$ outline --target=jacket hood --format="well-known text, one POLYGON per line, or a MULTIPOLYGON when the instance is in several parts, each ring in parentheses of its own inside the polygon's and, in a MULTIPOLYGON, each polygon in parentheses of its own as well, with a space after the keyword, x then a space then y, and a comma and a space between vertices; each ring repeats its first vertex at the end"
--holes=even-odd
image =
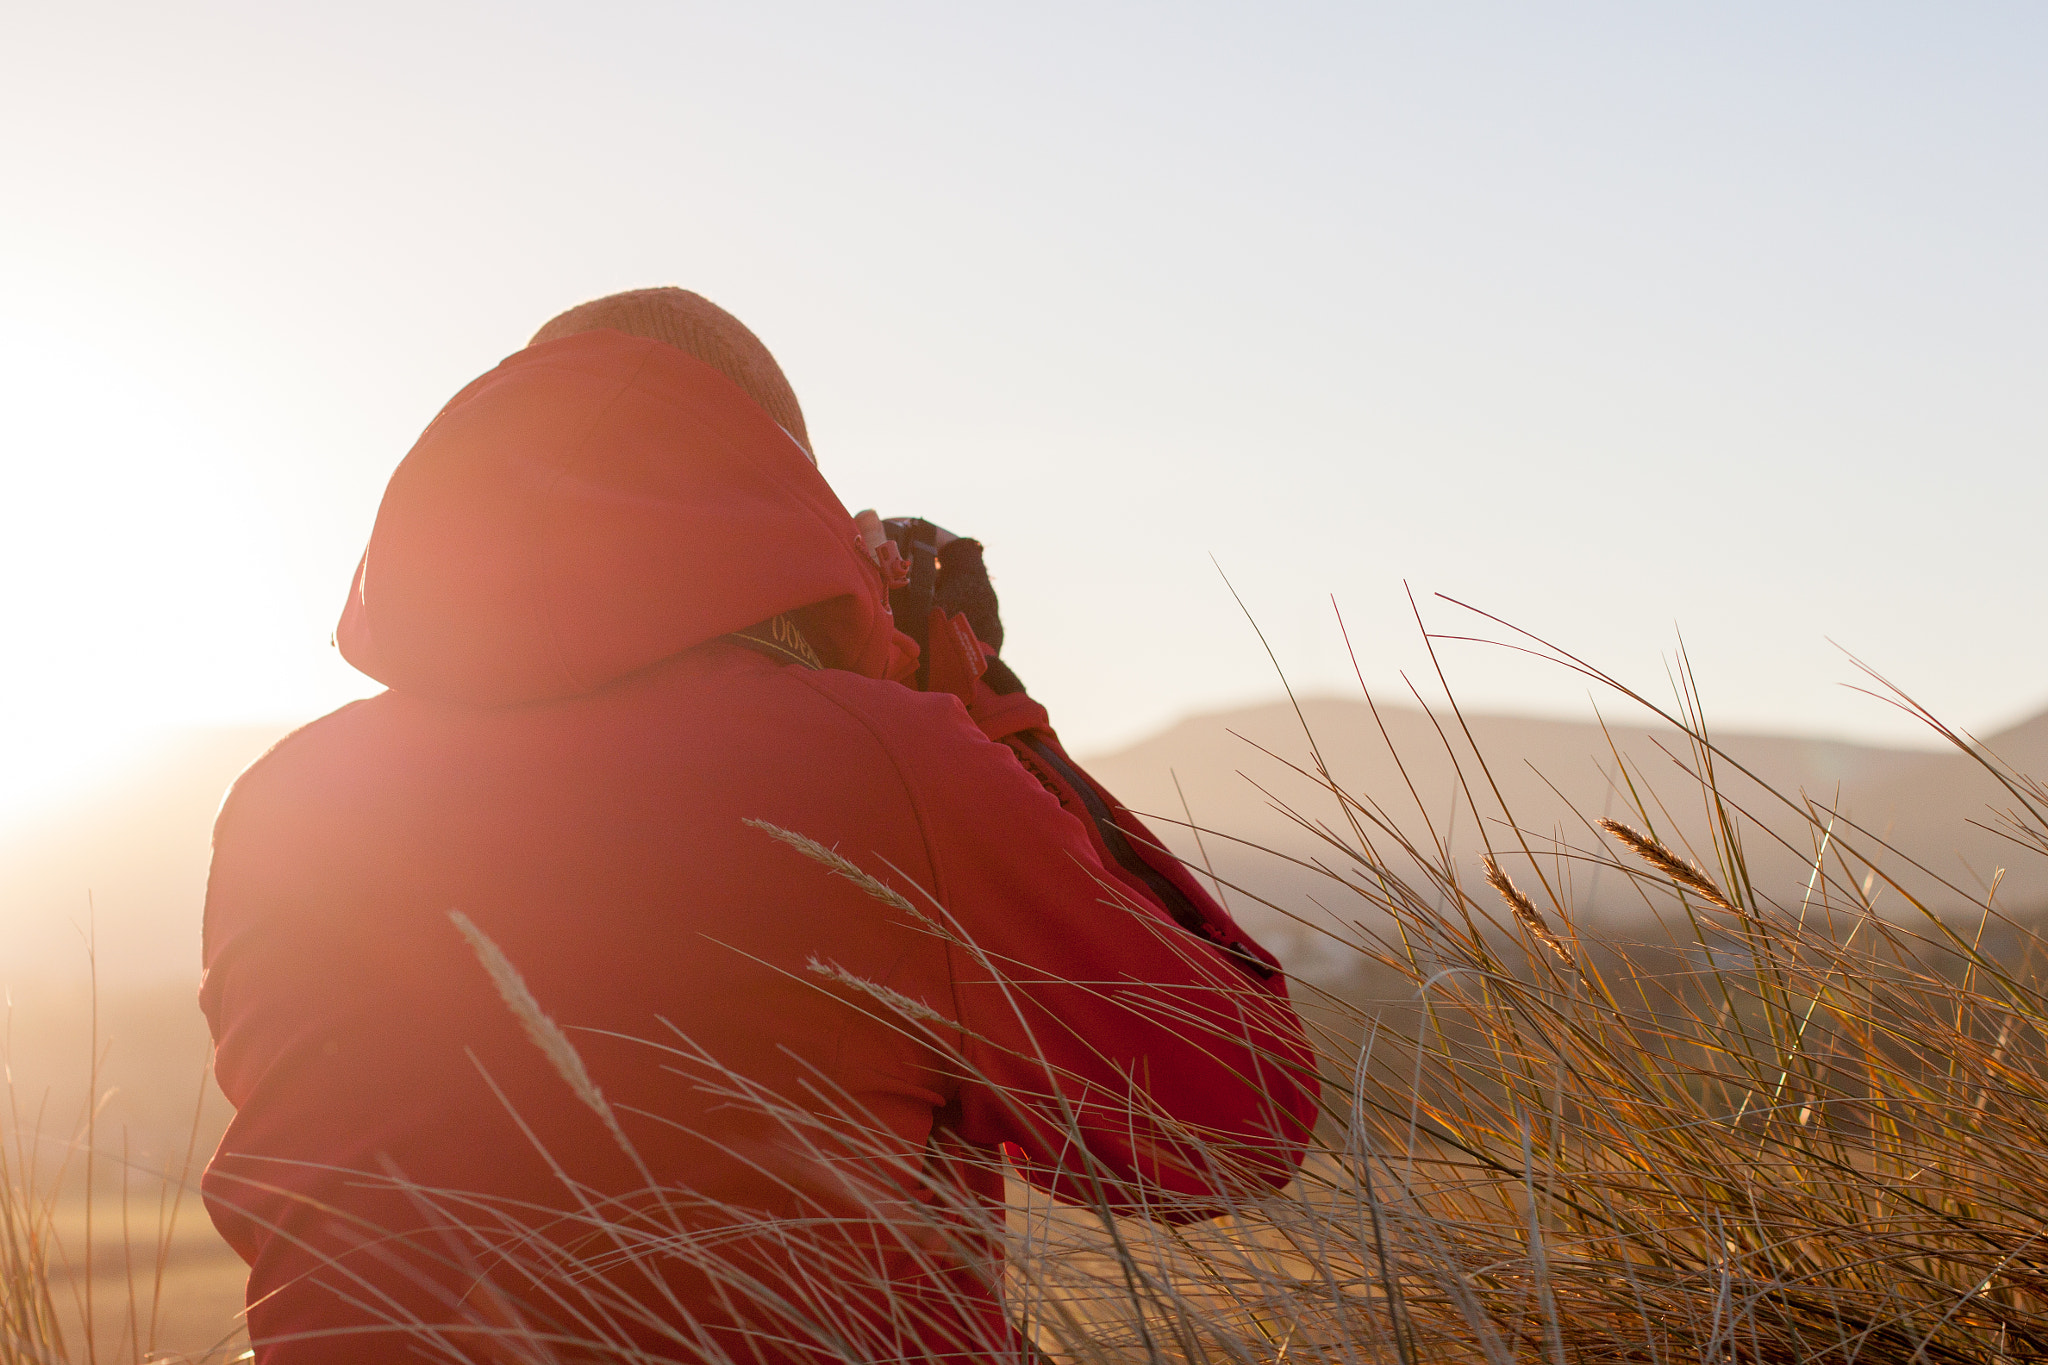
POLYGON ((730 631, 803 607, 805 629, 828 663, 877 677, 890 669, 895 632, 881 578, 846 510, 793 439, 722 373, 670 346, 609 330, 564 337, 515 354, 451 399, 396 470, 386 490, 335 639, 350 664, 395 690, 470 704, 499 705, 576 696, 730 631))

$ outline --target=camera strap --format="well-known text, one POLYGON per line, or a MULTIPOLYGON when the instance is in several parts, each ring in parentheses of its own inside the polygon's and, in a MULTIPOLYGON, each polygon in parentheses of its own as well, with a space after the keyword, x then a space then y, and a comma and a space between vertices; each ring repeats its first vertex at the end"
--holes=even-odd
POLYGON ((759 623, 726 634, 722 638, 759 652, 779 662, 794 664, 813 670, 823 670, 825 666, 815 649, 790 615, 786 613, 780 613, 759 623))
POLYGON ((897 627, 917 643, 920 653, 915 685, 918 690, 929 690, 931 643, 929 637, 929 619, 935 599, 937 555, 936 528, 928 521, 918 519, 909 523, 907 554, 911 574, 906 586, 890 591, 890 606, 897 627))

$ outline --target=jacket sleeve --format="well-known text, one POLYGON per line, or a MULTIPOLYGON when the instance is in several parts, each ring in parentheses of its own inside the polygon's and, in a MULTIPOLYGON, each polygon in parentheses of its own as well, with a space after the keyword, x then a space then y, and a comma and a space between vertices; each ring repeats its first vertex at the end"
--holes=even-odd
POLYGON ((985 735, 1008 747, 1021 763, 1082 827, 1103 867, 1134 896, 1154 902, 1185 929, 1204 938, 1233 958, 1241 969, 1261 980, 1272 981, 1283 971, 1278 959, 1246 933, 1155 834, 1068 756, 1050 725, 1045 709, 1022 693, 996 694, 982 682, 969 712, 985 735))
POLYGON ((1274 958, 1252 941, 1135 820, 1066 758, 1035 703, 1015 693, 975 715, 990 744, 968 733, 927 775, 937 797, 927 808, 966 1061, 955 1126, 970 1143, 1007 1146, 1022 1175, 1063 1199, 1179 1221, 1214 1215, 1238 1196, 1286 1183, 1301 1159, 1318 1104, 1314 1059, 1274 958))

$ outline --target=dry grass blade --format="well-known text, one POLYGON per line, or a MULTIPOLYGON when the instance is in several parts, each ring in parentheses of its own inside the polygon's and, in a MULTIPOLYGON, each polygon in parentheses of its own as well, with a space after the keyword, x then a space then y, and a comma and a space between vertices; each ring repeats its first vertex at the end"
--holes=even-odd
POLYGON ((614 1112, 563 1029, 541 1007, 522 976, 498 946, 463 912, 451 909, 448 916, 472 948, 502 998, 526 1032, 578 1099, 598 1115, 623 1150, 631 1148, 614 1112))
POLYGON ((1575 965, 1571 951, 1550 929, 1546 920, 1527 895, 1518 888, 1492 855, 1488 853, 1482 859, 1486 880, 1502 898, 1517 919, 1531 935, 1541 942, 1567 966, 1575 965))
POLYGON ((1711 879, 1696 866, 1680 857, 1659 841, 1641 833, 1624 823, 1610 818, 1601 818, 1597 823, 1613 837, 1680 886, 1692 891, 1712 906, 1731 913, 1740 913, 1738 909, 1711 879))
POLYGON ((760 819, 746 818, 741 823, 759 830, 827 868, 834 874, 852 883, 869 895, 917 919, 924 920, 929 918, 910 904, 908 899, 833 849, 811 838, 760 819))
POLYGON ((811 972, 874 998, 895 1012, 912 1019, 952 1029, 959 1027, 956 1023, 923 1002, 851 972, 838 964, 812 956, 807 962, 807 969, 811 972))

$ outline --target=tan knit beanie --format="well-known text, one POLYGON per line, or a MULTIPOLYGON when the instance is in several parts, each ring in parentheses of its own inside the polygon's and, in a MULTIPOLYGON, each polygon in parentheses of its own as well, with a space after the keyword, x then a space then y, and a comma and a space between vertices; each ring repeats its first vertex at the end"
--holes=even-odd
POLYGON ((530 346, 583 332, 606 329, 664 342, 717 369, 746 393, 814 458, 800 406, 780 367, 762 342, 736 318, 696 293, 672 286, 619 293, 577 305, 548 322, 531 338, 530 346))

